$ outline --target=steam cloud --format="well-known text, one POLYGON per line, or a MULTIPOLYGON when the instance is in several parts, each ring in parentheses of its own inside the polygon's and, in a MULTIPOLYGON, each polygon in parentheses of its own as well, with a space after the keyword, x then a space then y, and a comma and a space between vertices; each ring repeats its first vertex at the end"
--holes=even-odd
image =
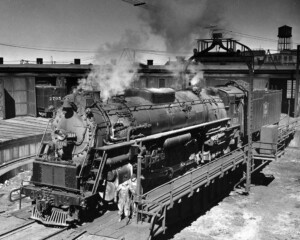
POLYGON ((221 20, 223 20, 223 12, 226 5, 226 1, 212 0, 153 0, 148 1, 149 7, 145 9, 141 10, 140 18, 150 26, 152 33, 161 36, 165 41, 167 51, 173 52, 184 51, 188 50, 189 52, 195 45, 195 39, 201 37, 201 38, 206 37, 208 32, 207 27, 215 25, 221 27, 221 20))
MULTIPOLYGON (((150 27, 151 33, 161 37, 164 39, 167 51, 177 53, 180 51, 187 51, 191 52, 191 49, 195 47, 195 39, 201 37, 207 37, 208 30, 206 28, 213 25, 217 25, 220 27, 220 21, 222 18, 221 10, 222 12, 226 3, 222 3, 218 0, 152 0, 148 2, 149 7, 145 9, 141 9, 140 19, 150 27)), ((133 55, 130 55, 130 51, 127 52, 127 58, 122 62, 107 65, 107 59, 118 58, 125 49, 145 49, 150 36, 143 28, 138 31, 126 30, 120 40, 112 43, 106 43, 100 47, 96 56, 96 64, 86 79, 81 79, 78 87, 89 90, 100 90, 102 98, 105 100, 113 95, 120 93, 125 89, 129 87, 134 80, 134 76, 138 69, 133 63, 133 55)), ((174 87, 179 89, 182 83, 180 76, 182 72, 182 65, 177 67, 172 66, 174 74, 178 80, 174 87)), ((193 77, 192 84, 196 84, 196 80, 203 79, 203 76, 199 78, 200 73, 193 77)), ((187 81, 191 80, 191 76, 185 76, 187 81)))
POLYGON ((95 66, 89 74, 88 77, 79 81, 79 87, 85 90, 97 90, 101 92, 101 99, 106 100, 112 96, 122 93, 126 88, 130 87, 130 84, 134 81, 134 77, 138 69, 137 66, 129 62, 124 62, 124 63, 113 65, 115 64, 103 65, 99 65, 95 66))
POLYGON ((202 86, 203 85, 205 85, 204 80, 204 78, 203 71, 198 72, 194 77, 193 77, 191 81, 190 81, 192 86, 194 86, 198 84, 202 86))
POLYGON ((97 90, 101 92, 101 97, 104 101, 115 95, 120 94, 127 88, 129 88, 131 84, 135 79, 135 75, 138 70, 138 65, 134 63, 134 56, 132 50, 123 51, 126 49, 141 47, 147 41, 148 37, 147 33, 142 30, 138 32, 131 30, 125 30, 125 31, 120 40, 112 43, 106 43, 99 48, 96 54, 95 64, 87 77, 83 79, 79 80, 79 84, 78 88, 81 88, 85 90, 97 90))
POLYGON ((133 61, 133 53, 132 49, 144 48, 149 38, 149 36, 147 32, 142 28, 136 31, 130 29, 126 29, 119 40, 114 42, 108 42, 99 47, 99 48, 96 54, 96 58, 95 63, 102 63, 106 61, 113 58, 115 59, 127 61, 129 60, 133 61), (125 54, 121 54, 124 53, 124 49, 128 49, 127 53, 125 54), (122 55, 124 59, 120 59, 122 55))

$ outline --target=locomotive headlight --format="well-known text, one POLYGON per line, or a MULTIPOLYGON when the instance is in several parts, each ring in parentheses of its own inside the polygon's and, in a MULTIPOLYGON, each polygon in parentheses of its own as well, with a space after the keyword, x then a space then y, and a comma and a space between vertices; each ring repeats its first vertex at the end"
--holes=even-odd
POLYGON ((62 130, 56 130, 55 129, 54 134, 56 134, 57 139, 61 141, 65 140, 67 136, 67 135, 62 132, 62 130))
POLYGON ((87 207, 86 206, 86 200, 84 198, 82 201, 81 199, 80 206, 83 208, 87 207))

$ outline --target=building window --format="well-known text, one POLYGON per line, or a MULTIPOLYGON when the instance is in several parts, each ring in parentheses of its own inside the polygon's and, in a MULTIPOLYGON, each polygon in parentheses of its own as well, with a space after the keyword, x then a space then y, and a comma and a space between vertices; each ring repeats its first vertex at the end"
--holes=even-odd
POLYGON ((147 78, 145 78, 145 87, 148 88, 149 88, 149 79, 147 78))
POLYGON ((164 88, 165 86, 165 79, 159 79, 159 88, 164 88))
POLYGON ((294 99, 295 93, 295 87, 296 83, 295 85, 296 81, 294 80, 287 80, 287 87, 286 98, 289 99, 294 99))

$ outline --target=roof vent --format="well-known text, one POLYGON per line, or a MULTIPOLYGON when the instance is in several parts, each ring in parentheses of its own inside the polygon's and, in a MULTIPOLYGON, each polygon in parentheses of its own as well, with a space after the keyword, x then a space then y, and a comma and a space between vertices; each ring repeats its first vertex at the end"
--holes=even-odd
POLYGON ((74 59, 74 64, 79 65, 81 64, 81 60, 79 59, 74 59))
POLYGON ((37 58, 36 61, 37 64, 43 64, 43 58, 37 58))
POLYGON ((147 60, 147 64, 148 66, 152 66, 153 64, 153 60, 147 60))

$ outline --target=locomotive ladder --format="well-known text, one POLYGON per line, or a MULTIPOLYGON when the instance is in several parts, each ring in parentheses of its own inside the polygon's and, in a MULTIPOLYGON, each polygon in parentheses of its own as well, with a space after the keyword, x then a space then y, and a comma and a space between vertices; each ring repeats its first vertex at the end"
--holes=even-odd
MULTIPOLYGON (((89 148, 82 164, 82 166, 80 170, 78 178, 80 179, 82 177, 83 169, 86 164, 87 160, 88 162, 89 154, 87 153, 92 152, 90 151, 94 149, 94 148, 90 146, 89 147, 89 148)), ((93 132, 93 133, 91 137, 91 139, 94 139, 96 134, 97 128, 98 127, 96 127, 93 132)))
POLYGON ((93 184, 92 194, 95 194, 97 191, 99 184, 99 182, 102 177, 103 170, 106 162, 107 156, 106 152, 104 151, 101 158, 96 158, 95 156, 94 161, 94 163, 96 159, 96 161, 100 161, 100 163, 98 169, 96 168, 91 170, 95 170, 94 172, 98 171, 96 176, 94 186, 93 184))
MULTIPOLYGON (((87 181, 86 183, 91 186, 92 186, 92 189, 90 193, 92 195, 96 193, 99 186, 100 179, 102 178, 102 173, 106 162, 107 156, 107 155, 106 151, 103 151, 102 156, 103 157, 99 157, 95 156, 93 160, 92 166, 94 166, 95 162, 99 162, 99 166, 97 167, 93 167, 91 170, 91 172, 95 174, 97 176, 95 178, 87 181)), ((93 148, 96 150, 97 150, 97 148, 93 148)), ((89 188, 90 190, 90 187, 89 188)))

